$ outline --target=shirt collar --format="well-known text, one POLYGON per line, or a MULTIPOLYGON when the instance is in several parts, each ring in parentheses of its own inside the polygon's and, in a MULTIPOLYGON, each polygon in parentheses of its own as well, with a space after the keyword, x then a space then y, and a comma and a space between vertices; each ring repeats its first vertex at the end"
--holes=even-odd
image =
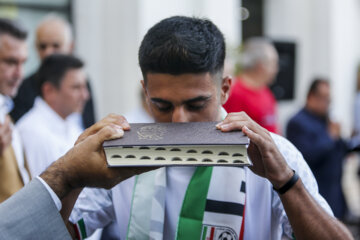
POLYGON ((1 111, 4 111, 6 115, 7 114, 13 109, 14 105, 13 100, 8 96, 7 96, 0 94, 0 105, 1 111))
POLYGON ((227 112, 222 106, 220 109, 220 115, 222 120, 224 120, 226 117, 228 113, 227 112))

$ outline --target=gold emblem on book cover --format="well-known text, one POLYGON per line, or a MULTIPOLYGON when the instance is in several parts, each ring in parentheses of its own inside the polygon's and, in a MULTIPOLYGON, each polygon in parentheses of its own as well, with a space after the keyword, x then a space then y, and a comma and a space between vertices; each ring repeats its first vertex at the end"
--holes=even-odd
POLYGON ((138 136, 139 139, 152 140, 161 140, 166 132, 166 128, 164 127, 159 126, 155 125, 148 125, 150 126, 145 126, 140 128, 137 132, 138 136))

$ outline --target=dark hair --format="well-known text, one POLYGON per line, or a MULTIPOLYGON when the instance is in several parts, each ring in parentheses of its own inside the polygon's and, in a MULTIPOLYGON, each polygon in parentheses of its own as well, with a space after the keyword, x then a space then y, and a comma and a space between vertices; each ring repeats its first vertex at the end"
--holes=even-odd
POLYGON ((84 66, 83 62, 79 59, 73 56, 61 54, 54 54, 50 55, 43 60, 41 66, 36 74, 36 78, 38 86, 39 95, 43 96, 41 89, 45 82, 49 82, 56 87, 59 88, 62 80, 66 73, 68 71, 72 69, 78 69, 84 66))
POLYGON ((325 84, 329 85, 329 83, 326 79, 322 78, 315 78, 311 84, 308 91, 307 97, 316 93, 318 89, 320 84, 325 84))
POLYGON ((27 32, 20 24, 20 23, 13 20, 6 19, 4 18, 0 18, 0 36, 3 34, 7 34, 11 36, 20 40, 25 40, 27 36, 27 32))
POLYGON ((225 43, 223 35, 217 27, 210 21, 206 19, 201 19, 192 17, 174 16, 161 21, 148 30, 140 46, 138 55, 140 67, 146 84, 146 73, 165 73, 174 75, 178 75, 186 73, 204 73, 208 72, 212 74, 216 74, 223 71, 225 55, 225 43))

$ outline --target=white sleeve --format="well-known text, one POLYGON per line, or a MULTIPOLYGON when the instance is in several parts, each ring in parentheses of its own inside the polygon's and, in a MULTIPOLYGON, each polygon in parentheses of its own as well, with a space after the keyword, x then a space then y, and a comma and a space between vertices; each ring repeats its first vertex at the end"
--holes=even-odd
MULTIPOLYGON (((318 190, 318 186, 314 176, 308 165, 304 159, 301 153, 297 150, 295 146, 290 143, 289 141, 282 137, 274 134, 272 134, 272 137, 280 151, 291 168, 295 170, 300 177, 305 187, 310 194, 318 203, 329 215, 333 216, 333 213, 330 207, 323 197, 320 194, 318 190)), ((280 219, 280 224, 282 225, 283 231, 288 237, 292 238, 293 232, 290 223, 280 199, 277 193, 273 191, 272 209, 275 216, 280 219)))
POLYGON ((115 214, 112 199, 112 195, 111 190, 100 189, 96 188, 85 188, 81 193, 75 204, 74 208, 72 212, 69 220, 78 226, 79 233, 84 237, 91 236, 96 229, 102 228, 109 224, 110 222, 115 221, 115 214))
POLYGON ((53 200, 59 212, 61 210, 62 206, 62 204, 60 200, 53 190, 51 188, 41 177, 37 176, 37 177, 40 181, 45 187, 51 196, 51 197, 53 200))

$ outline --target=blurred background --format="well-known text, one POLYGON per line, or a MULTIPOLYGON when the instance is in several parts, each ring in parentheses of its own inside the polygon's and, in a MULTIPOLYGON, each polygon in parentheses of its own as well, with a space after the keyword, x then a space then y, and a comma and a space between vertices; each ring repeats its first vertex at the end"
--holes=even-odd
MULTIPOLYGON (((149 28, 161 19, 175 15, 183 15, 210 18, 220 29, 226 38, 227 46, 226 74, 236 75, 239 53, 242 43, 252 36, 267 36, 273 43, 279 54, 279 73, 270 87, 277 101, 278 126, 280 134, 284 135, 287 122, 305 103, 309 85, 315 77, 328 79, 331 86, 331 103, 328 118, 341 124, 341 137, 349 139, 354 131, 355 120, 354 116, 360 58, 360 0, 210 0, 51 0, 0 0, 0 16, 20 20, 30 32, 28 40, 30 56, 26 64, 26 76, 38 69, 39 61, 34 44, 35 30, 39 22, 50 13, 54 13, 68 20, 73 25, 75 44, 75 54, 84 60, 92 87, 96 116, 98 120, 112 112, 122 114, 128 112, 142 104, 139 94, 141 75, 138 65, 137 54, 141 39, 149 28)), ((359 163, 358 154, 350 154, 344 163, 343 188, 348 206, 352 215, 360 217, 360 186, 357 171, 359 163)), ((350 227, 357 228, 350 222, 350 227)))
POLYGON ((0 0, 0 16, 18 19, 31 31, 28 40, 31 53, 26 65, 26 72, 31 73, 37 69, 39 62, 35 49, 34 32, 37 25, 43 17, 50 13, 55 13, 67 19, 73 25, 76 46, 75 53, 86 62, 87 71, 94 89, 96 111, 98 120, 111 112, 127 112, 140 103, 137 92, 142 78, 137 59, 137 52, 141 39, 149 27, 165 17, 176 15, 183 15, 205 17, 214 21, 224 34, 227 42, 229 63, 234 64, 234 52, 244 39, 254 36, 266 36, 273 40, 281 56, 280 67, 286 67, 286 81, 279 79, 277 85, 272 88, 277 98, 278 104, 280 129, 284 129, 287 119, 304 103, 307 90, 312 79, 317 76, 327 78, 331 82, 333 99, 331 109, 331 116, 341 122, 343 134, 351 135, 353 123, 352 115, 356 90, 356 81, 360 58, 360 0, 346 0, 342 1, 330 0, 230 0, 223 1, 209 0, 154 0, 150 1, 142 0, 21 0, 0 0))

